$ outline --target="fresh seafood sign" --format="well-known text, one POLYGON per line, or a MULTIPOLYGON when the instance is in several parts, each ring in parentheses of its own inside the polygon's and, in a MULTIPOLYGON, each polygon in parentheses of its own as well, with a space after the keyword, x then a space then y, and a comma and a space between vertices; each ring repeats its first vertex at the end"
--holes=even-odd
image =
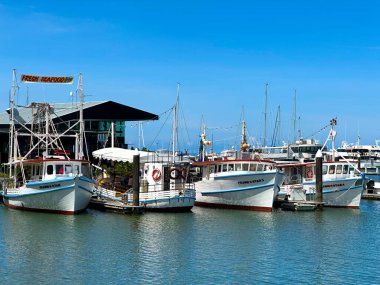
POLYGON ((73 82, 73 77, 71 76, 45 76, 25 75, 21 75, 21 80, 22 82, 33 83, 49 83, 68 84, 72 84, 73 82))

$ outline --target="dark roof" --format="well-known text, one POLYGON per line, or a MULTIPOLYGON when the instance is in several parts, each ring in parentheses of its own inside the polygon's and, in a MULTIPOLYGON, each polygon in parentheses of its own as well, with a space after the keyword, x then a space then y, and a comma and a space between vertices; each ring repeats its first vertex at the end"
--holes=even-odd
MULTIPOLYGON (((98 102, 85 102, 83 108, 83 116, 85 121, 93 120, 100 121, 133 121, 154 120, 158 120, 158 115, 124 105, 111 101, 100 101, 98 102)), ((54 114, 52 114, 52 118, 58 118, 63 121, 78 120, 79 116, 79 105, 75 103, 57 103, 52 105, 54 110, 54 114)), ((32 121, 32 115, 33 109, 29 107, 19 107, 15 112, 15 118, 18 122, 28 124, 32 121)), ((6 111, 0 114, 0 127, 5 127, 9 126, 9 115, 6 111)))

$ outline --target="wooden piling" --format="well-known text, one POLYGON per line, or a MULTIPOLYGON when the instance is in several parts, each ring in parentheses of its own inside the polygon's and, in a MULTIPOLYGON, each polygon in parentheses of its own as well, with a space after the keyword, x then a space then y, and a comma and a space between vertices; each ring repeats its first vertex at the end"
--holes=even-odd
POLYGON ((322 168, 322 154, 320 150, 319 150, 316 155, 315 161, 316 161, 315 169, 316 183, 316 197, 315 199, 318 204, 317 203, 317 208, 321 209, 323 204, 323 187, 322 168))
POLYGON ((140 171, 140 156, 138 155, 134 155, 133 158, 133 185, 132 183, 133 191, 133 206, 139 206, 140 203, 139 198, 139 191, 140 187, 139 183, 140 171))

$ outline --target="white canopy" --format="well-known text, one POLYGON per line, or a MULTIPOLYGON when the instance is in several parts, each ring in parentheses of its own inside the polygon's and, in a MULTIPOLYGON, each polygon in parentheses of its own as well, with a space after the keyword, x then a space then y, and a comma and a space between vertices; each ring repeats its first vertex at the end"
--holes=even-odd
POLYGON ((93 157, 96 158, 107 160, 117 161, 128 162, 132 163, 133 161, 133 156, 136 155, 140 155, 140 162, 147 161, 149 154, 149 152, 144 151, 140 151, 136 149, 134 150, 111 147, 109 148, 105 148, 97 150, 92 152, 93 157))

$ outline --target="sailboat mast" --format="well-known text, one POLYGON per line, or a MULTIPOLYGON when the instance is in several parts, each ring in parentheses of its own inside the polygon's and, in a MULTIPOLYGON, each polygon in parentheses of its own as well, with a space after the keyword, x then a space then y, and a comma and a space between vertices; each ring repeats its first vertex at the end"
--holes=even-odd
POLYGON ((83 149, 84 133, 84 129, 83 110, 84 101, 83 98, 83 88, 82 75, 80 72, 79 77, 79 92, 80 100, 79 125, 80 130, 79 131, 79 151, 77 155, 77 159, 83 159, 84 155, 83 149))
MULTIPOLYGON (((12 85, 10 100, 10 127, 9 146, 9 160, 8 160, 10 164, 13 162, 14 141, 15 140, 14 135, 14 104, 15 92, 16 70, 14 69, 13 68, 12 85)), ((11 165, 10 165, 9 170, 9 177, 12 177, 13 173, 13 169, 11 165)))
POLYGON ((266 83, 265 96, 265 102, 264 119, 264 138, 263 145, 265 148, 266 144, 267 128, 267 103, 268 87, 268 83, 266 83))
POLYGON ((293 127, 294 137, 294 143, 297 140, 296 135, 296 130, 297 114, 296 98, 296 91, 295 89, 294 100, 294 123, 293 127))

